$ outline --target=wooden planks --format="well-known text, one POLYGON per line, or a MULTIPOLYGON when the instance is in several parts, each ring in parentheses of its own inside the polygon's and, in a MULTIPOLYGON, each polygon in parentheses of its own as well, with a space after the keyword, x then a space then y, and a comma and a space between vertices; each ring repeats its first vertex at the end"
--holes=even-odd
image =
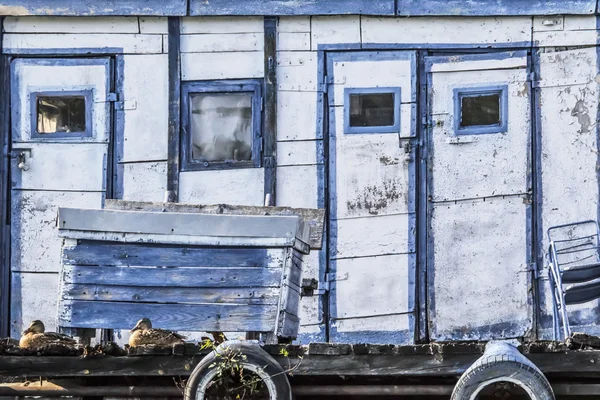
POLYGON ((104 265, 127 266, 202 267, 218 268, 233 267, 245 268, 270 267, 281 268, 283 263, 283 252, 279 250, 269 250, 265 248, 225 248, 203 247, 191 247, 156 244, 129 244, 109 242, 92 242, 84 241, 73 247, 65 247, 63 251, 63 264, 68 265, 83 265, 100 266, 104 265))
POLYGON ((163 304, 64 300, 61 304, 58 321, 60 326, 83 328, 101 328, 124 329, 133 327, 142 316, 150 316, 154 326, 172 330, 209 331, 220 331, 237 332, 241 331, 274 332, 277 309, 276 305, 203 304, 163 304))
POLYGON ((242 206, 226 204, 199 205, 176 203, 159 203, 127 201, 107 199, 104 206, 105 209, 122 210, 142 210, 158 212, 178 212, 212 214, 241 215, 296 215, 300 217, 311 227, 310 243, 312 249, 319 249, 322 245, 322 241, 324 221, 324 209, 297 208, 287 207, 278 207, 242 206))
POLYGON ((258 268, 184 268, 174 267, 170 268, 93 266, 76 266, 64 265, 63 270, 63 281, 67 283, 84 284, 115 285, 150 287, 166 286, 171 287, 210 287, 215 288, 226 287, 279 287, 281 283, 282 269, 258 268))

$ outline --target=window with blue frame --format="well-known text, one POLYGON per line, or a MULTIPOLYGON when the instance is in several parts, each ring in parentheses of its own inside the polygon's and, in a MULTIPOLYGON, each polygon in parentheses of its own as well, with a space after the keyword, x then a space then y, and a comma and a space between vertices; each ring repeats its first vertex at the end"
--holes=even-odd
POLYGON ((454 89, 454 117, 455 133, 458 135, 502 133, 507 131, 508 121, 507 115, 508 107, 507 85, 484 87, 458 88, 454 89))
POLYGON ((41 139, 62 139, 92 137, 92 90, 77 91, 37 92, 30 93, 31 121, 31 132, 32 138, 41 139))
POLYGON ((400 96, 401 92, 399 87, 376 87, 374 88, 345 88, 344 93, 345 100, 344 117, 344 133, 349 134, 372 133, 399 133, 400 127, 400 96))
POLYGON ((232 168, 259 167, 262 142, 262 115, 261 108, 262 98, 261 94, 262 80, 229 80, 228 81, 184 82, 182 89, 182 107, 183 111, 182 124, 182 162, 181 167, 183 171, 232 168))

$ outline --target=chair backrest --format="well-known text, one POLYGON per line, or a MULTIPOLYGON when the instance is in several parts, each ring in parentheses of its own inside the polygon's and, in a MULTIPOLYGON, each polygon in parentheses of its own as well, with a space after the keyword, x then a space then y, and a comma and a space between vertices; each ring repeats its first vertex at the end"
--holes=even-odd
POLYGON ((597 221, 584 221, 580 222, 555 226, 548 229, 548 235, 550 242, 550 253, 551 261, 556 263, 561 270, 563 270, 600 263, 599 238, 599 233, 597 221))

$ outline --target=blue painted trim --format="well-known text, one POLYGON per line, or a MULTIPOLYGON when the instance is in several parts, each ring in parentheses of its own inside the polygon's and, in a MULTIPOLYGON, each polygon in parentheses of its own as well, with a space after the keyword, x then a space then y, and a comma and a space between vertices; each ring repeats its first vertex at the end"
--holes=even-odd
POLYGON ((290 15, 331 15, 348 14, 381 15, 394 16, 396 8, 394 0, 304 0, 300 1, 294 0, 247 0, 243 1, 223 0, 190 0, 190 16, 207 15, 253 15, 266 16, 275 15, 279 16, 290 15))
MULTIPOLYGON (((114 165, 113 168, 113 188, 112 197, 116 199, 123 199, 124 189, 124 166, 122 163, 124 156, 125 112, 121 107, 117 107, 112 109, 114 110, 114 125, 113 129, 114 133, 113 152, 114 165)), ((118 99, 124 99, 124 86, 125 74, 124 72, 125 60, 123 55, 117 55, 115 58, 115 86, 118 99)))
POLYGON ((32 15, 45 16, 138 16, 184 16, 187 12, 187 0, 98 0, 90 1, 68 0, 2 0, 0 6, 4 15, 27 16, 32 15))
POLYGON ((417 216, 417 275, 416 284, 418 292, 417 307, 418 305, 418 320, 415 322, 418 328, 416 335, 415 342, 427 343, 429 339, 427 315, 427 254, 428 249, 427 245, 428 225, 430 214, 428 214, 428 176, 427 159, 428 155, 427 150, 427 126, 426 122, 428 117, 427 106, 427 75, 424 67, 425 63, 423 59, 427 56, 427 52, 423 52, 418 54, 419 76, 418 74, 419 93, 419 99, 422 99, 417 104, 418 110, 415 115, 420 117, 417 121, 418 130, 416 130, 418 137, 417 160, 418 164, 417 177, 417 194, 416 198, 417 216))
POLYGON ((596 12, 596 0, 473 0, 469 1, 459 0, 398 0, 397 9, 397 15, 416 16, 522 16, 568 14, 591 15, 596 12))
MULTIPOLYGON (((11 63, 10 76, 11 98, 11 108, 12 128, 14 132, 22 132, 25 130, 21 123, 21 117, 22 105, 24 105, 24 101, 32 101, 22 99, 18 89, 20 86, 20 76, 17 75, 15 70, 17 65, 32 66, 104 66, 106 70, 105 90, 108 95, 110 87, 110 58, 105 58, 17 58, 11 63)), ((53 138, 44 139, 34 136, 32 129, 31 134, 30 141, 36 141, 43 140, 48 141, 53 138)), ((64 88, 69 90, 82 91, 81 87, 64 88)), ((81 140, 84 136, 78 135, 72 140, 81 140)), ((93 106, 94 102, 86 100, 86 105, 93 106)), ((93 128, 93 121, 90 115, 85 116, 91 122, 93 128)), ((61 141, 70 139, 64 136, 61 141)), ((83 90, 88 90, 91 88, 87 87, 83 90)), ((55 92, 61 93, 57 89, 55 92)), ((31 115, 29 119, 31 125, 31 115)), ((90 131, 94 130, 90 126, 90 131)), ((34 94, 37 91, 33 90, 34 94)))
POLYGON ((182 86, 182 155, 181 171, 190 171, 209 170, 231 168, 249 168, 260 167, 260 156, 262 144, 262 113, 261 109, 262 99, 261 91, 262 85, 262 80, 258 79, 248 80, 208 81, 203 81, 185 82, 182 86), (252 93, 252 121, 253 119, 252 157, 252 161, 233 161, 205 162, 193 160, 191 156, 192 152, 191 121, 191 96, 196 93, 252 93))
POLYGON ((93 125, 93 89, 85 90, 43 91, 38 90, 29 92, 30 104, 30 130, 32 139, 46 140, 63 139, 74 139, 89 138, 93 137, 92 127, 93 125), (37 129, 37 101, 38 97, 84 97, 85 115, 85 130, 78 132, 68 132, 40 133, 37 129))
MULTIPOLYGON (((426 72, 431 72, 431 67, 433 64, 444 63, 456 63, 461 62, 498 60, 499 61, 514 58, 527 57, 529 51, 525 50, 519 50, 507 51, 503 49, 502 51, 489 52, 476 54, 462 54, 454 55, 450 57, 446 55, 442 56, 433 56, 427 58, 426 67, 426 72)), ((493 47, 497 47, 495 43, 493 47)))
MULTIPOLYGON (((0 143, 2 147, 2 160, 0 164, 1 177, 0 178, 0 200, 1 204, 0 215, 0 336, 5 337, 10 336, 11 318, 10 314, 11 296, 10 240, 11 242, 9 218, 10 208, 10 184, 9 180, 10 158, 10 63, 10 57, 2 56, 0 59, 0 86, 6 88, 0 94, 0 143)), ((2 46, 2 40, 3 34, 0 28, 0 49, 2 46)), ((0 23, 3 23, 4 18, 0 18, 0 23)))
MULTIPOLYGON (((332 86, 334 79, 334 63, 339 62, 352 61, 411 60, 411 102, 416 102, 417 96, 417 68, 415 52, 331 52, 325 54, 326 68, 319 77, 319 81, 327 95, 327 103, 321 107, 328 116, 328 132, 324 132, 326 153, 328 157, 327 168, 327 200, 329 208, 327 223, 328 241, 328 249, 327 258, 329 262, 329 272, 334 275, 337 271, 337 260, 331 257, 331 249, 337 248, 337 199, 336 170, 337 166, 336 149, 335 93, 332 86)), ((333 342, 352 343, 365 343, 398 344, 413 343, 415 339, 415 319, 414 312, 409 317, 409 330, 395 331, 365 331, 343 332, 339 331, 336 324, 337 306, 337 282, 333 280, 329 295, 328 340, 333 342)), ((416 217, 415 213, 417 184, 416 179, 416 146, 413 145, 409 165, 409 199, 409 210, 412 214, 409 219, 409 232, 416 232, 416 217)), ((407 293, 410 309, 415 310, 416 305, 417 257, 414 253, 409 255, 408 275, 410 280, 409 287, 415 291, 407 293)), ((410 248, 415 248, 414 239, 410 239, 410 248)), ((414 144, 415 138, 405 138, 401 140, 409 140, 414 144)), ((416 121, 412 126, 416 128, 416 121)))
POLYGON ((168 26, 168 91, 169 105, 168 109, 167 156, 167 201, 177 202, 179 198, 179 176, 181 161, 182 119, 181 86, 181 18, 175 17, 170 17, 167 22, 168 26))
POLYGON ((43 49, 35 48, 3 48, 3 54, 18 55, 37 55, 60 56, 68 56, 79 55, 83 56, 94 55, 103 55, 124 54, 124 49, 116 47, 101 47, 97 48, 41 48, 43 49))
POLYGON ((401 105, 401 87, 374 87, 372 88, 344 88, 344 133, 347 134, 388 133, 400 133, 401 105), (351 95, 360 94, 388 94, 388 93, 393 95, 394 103, 394 121, 393 125, 385 126, 350 126, 350 107, 351 103, 350 99, 351 95))
POLYGON ((453 49, 468 50, 483 49, 490 52, 493 52, 498 49, 504 49, 527 48, 532 46, 534 42, 528 41, 514 42, 494 43, 492 49, 490 43, 404 43, 400 42, 396 43, 340 43, 318 44, 318 50, 330 51, 347 50, 405 50, 428 49, 453 49))
POLYGON ((499 85, 495 86, 478 87, 460 88, 453 89, 454 111, 454 131, 455 135, 469 135, 488 134, 503 133, 507 132, 508 124, 508 85, 499 85), (462 99, 468 97, 477 97, 491 95, 499 94, 500 123, 491 125, 468 126, 464 127, 461 126, 462 106, 462 99))

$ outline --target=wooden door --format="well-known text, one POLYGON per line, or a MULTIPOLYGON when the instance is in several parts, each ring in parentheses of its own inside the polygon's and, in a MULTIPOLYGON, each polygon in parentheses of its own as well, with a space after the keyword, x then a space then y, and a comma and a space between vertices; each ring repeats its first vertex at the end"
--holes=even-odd
POLYGON ((415 313, 415 273, 416 269, 415 240, 416 235, 415 196, 416 181, 415 172, 416 52, 348 52, 327 55, 329 127, 329 219, 330 342, 412 343, 414 339, 415 313))
POLYGON ((11 335, 18 338, 24 326, 34 319, 42 319, 48 331, 55 328, 61 244, 56 231, 56 213, 59 206, 90 208, 101 208, 106 192, 106 174, 111 125, 109 88, 111 63, 109 58, 64 59, 18 58, 11 62, 11 107, 12 111, 11 194, 11 335))
POLYGON ((428 167, 429 183, 428 303, 429 333, 432 340, 483 340, 526 336, 532 328, 531 274, 527 265, 531 262, 531 187, 530 174, 531 134, 530 83, 528 78, 528 55, 524 52, 442 57, 427 58, 429 117, 428 167))

